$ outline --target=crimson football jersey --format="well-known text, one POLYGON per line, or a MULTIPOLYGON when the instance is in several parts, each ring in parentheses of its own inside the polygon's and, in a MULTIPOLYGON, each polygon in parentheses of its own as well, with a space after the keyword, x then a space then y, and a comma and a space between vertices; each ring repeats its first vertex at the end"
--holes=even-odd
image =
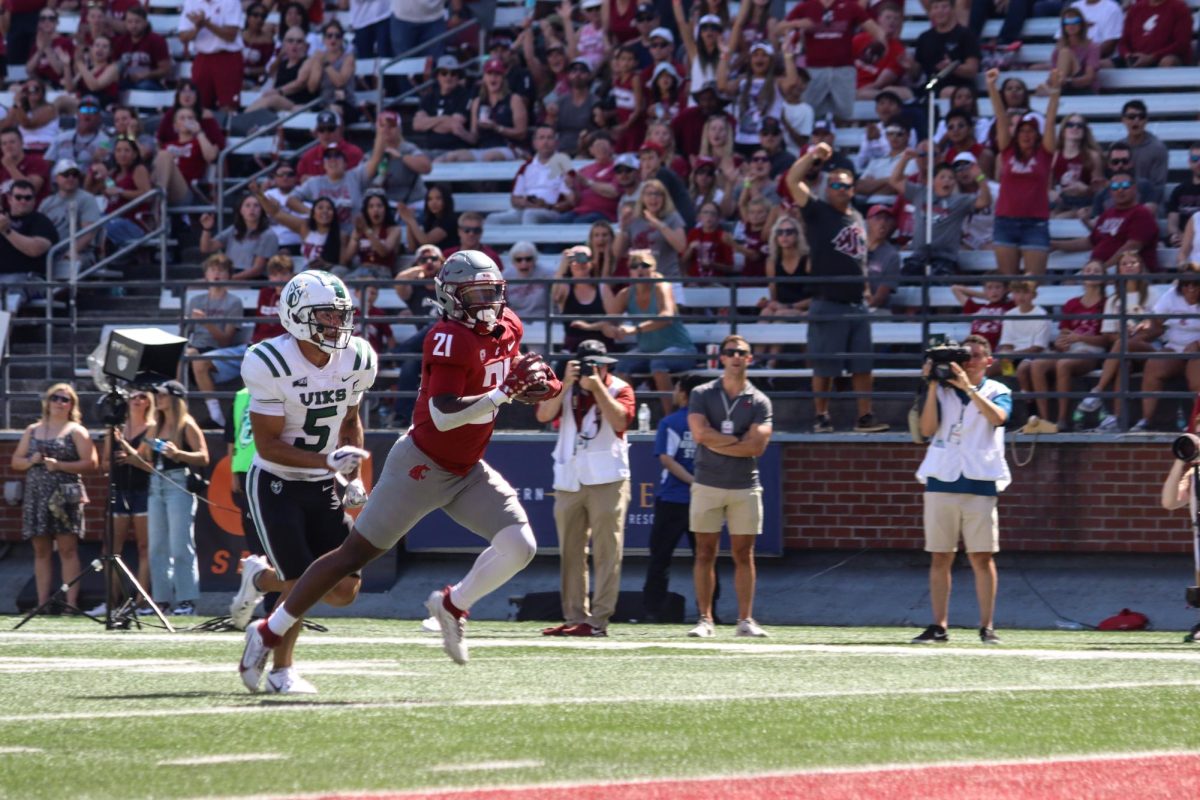
POLYGON ((478 334, 469 325, 443 318, 430 329, 423 342, 422 378, 413 417, 412 437, 416 445, 438 465, 455 474, 464 475, 481 460, 493 432, 496 412, 483 422, 464 425, 447 431, 439 431, 432 421, 429 405, 432 397, 448 394, 459 398, 484 394, 505 383, 512 357, 518 356, 524 327, 515 313, 506 307, 497 326, 490 334, 478 334))

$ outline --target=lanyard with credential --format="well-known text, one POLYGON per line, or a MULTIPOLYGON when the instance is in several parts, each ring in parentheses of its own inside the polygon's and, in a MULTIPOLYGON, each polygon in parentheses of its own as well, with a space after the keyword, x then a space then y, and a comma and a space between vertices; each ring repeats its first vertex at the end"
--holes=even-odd
POLYGON ((722 421, 720 430, 722 434, 729 435, 733 435, 734 431, 734 425, 730 417, 741 395, 734 397, 732 403, 728 402, 724 388, 719 389, 721 399, 725 410, 725 419, 722 421))

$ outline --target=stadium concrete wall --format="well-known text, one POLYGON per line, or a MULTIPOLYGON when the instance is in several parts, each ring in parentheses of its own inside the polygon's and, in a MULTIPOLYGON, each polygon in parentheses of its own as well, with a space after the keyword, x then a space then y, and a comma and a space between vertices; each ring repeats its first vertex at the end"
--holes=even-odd
MULTIPOLYGON (((1160 485, 1171 463, 1168 437, 1156 437, 1145 444, 1110 441, 1069 442, 1062 438, 1033 445, 1027 439, 1018 445, 1020 460, 1030 459, 1026 466, 1017 466, 1011 447, 1007 456, 1015 479, 1000 501, 1002 546, 1006 551, 1069 552, 1190 553, 1191 533, 1182 514, 1164 512, 1159 506, 1160 485)), ((925 449, 889 435, 884 442, 834 441, 811 437, 777 437, 783 440, 783 497, 764 499, 781 503, 786 549, 919 549, 921 545, 921 491, 913 476, 925 449)), ((88 540, 101 538, 106 479, 89 475, 85 482, 91 501, 86 513, 88 540)), ((20 541, 21 507, 0 503, 0 541, 20 541)), ((5 482, 22 478, 9 467, 16 436, 0 441, 0 475, 5 482)), ((553 438, 544 434, 508 435, 504 440, 525 439, 548 460, 553 438)), ((634 435, 635 444, 649 441, 650 437, 634 435)))

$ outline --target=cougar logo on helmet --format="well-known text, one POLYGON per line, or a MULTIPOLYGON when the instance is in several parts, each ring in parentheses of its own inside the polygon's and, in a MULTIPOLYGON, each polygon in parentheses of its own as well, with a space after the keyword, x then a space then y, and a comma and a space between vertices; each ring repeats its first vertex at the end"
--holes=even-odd
POLYGON ((354 309, 347 289, 338 277, 324 271, 310 270, 294 276, 283 290, 284 304, 279 306, 279 315, 284 329, 299 340, 310 342, 326 352, 347 348, 353 333, 354 309))
POLYGON ((477 333, 487 333, 494 329, 502 314, 506 303, 505 292, 506 283, 495 263, 483 251, 465 250, 456 253, 446 260, 435 280, 435 296, 446 317, 472 326, 477 333))

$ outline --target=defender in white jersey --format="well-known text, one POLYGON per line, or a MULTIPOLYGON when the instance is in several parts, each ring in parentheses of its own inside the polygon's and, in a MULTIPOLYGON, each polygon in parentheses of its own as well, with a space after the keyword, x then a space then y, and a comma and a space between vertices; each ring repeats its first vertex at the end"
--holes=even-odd
MULTIPOLYGON (((378 359, 368 342, 353 335, 353 305, 341 279, 322 271, 307 271, 293 277, 280 295, 279 312, 286 334, 260 342, 249 349, 242 363, 242 376, 250 395, 249 413, 257 451, 246 478, 246 496, 252 518, 267 556, 243 559, 242 585, 230 611, 235 623, 244 626, 263 593, 279 591, 281 603, 305 569, 319 557, 339 546, 351 530, 351 520, 342 507, 364 505, 367 495, 356 473, 366 453, 358 410, 363 395, 376 379, 378 359), (344 497, 340 496, 339 483, 346 485, 344 497)), ((302 626, 296 625, 274 655, 274 670, 267 676, 266 691, 286 693, 312 693, 317 690, 292 668, 294 643, 302 626)), ((323 598, 332 605, 348 605, 356 596, 361 582, 357 574, 345 578, 323 598)))

